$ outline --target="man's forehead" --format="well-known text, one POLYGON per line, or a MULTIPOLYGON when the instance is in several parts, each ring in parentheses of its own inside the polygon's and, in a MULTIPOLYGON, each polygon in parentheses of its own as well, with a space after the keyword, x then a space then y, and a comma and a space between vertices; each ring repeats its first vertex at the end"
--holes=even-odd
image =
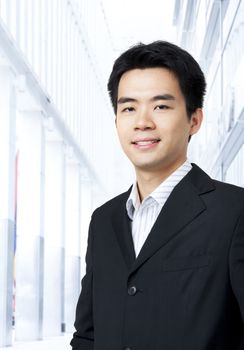
POLYGON ((160 68, 156 67, 156 68, 135 69, 125 72, 121 77, 118 87, 118 102, 122 99, 124 103, 125 98, 137 99, 145 96, 145 98, 157 100, 161 99, 166 100, 174 100, 177 94, 181 94, 181 91, 178 80, 174 74, 169 70, 164 68, 160 68))

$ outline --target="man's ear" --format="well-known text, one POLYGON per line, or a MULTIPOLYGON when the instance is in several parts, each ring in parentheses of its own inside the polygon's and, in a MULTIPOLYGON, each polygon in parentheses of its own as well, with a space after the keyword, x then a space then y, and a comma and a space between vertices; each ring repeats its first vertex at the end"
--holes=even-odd
POLYGON ((197 108, 192 114, 191 116, 190 125, 190 133, 189 135, 191 136, 196 133, 197 133, 201 126, 203 118, 203 112, 201 108, 197 108))

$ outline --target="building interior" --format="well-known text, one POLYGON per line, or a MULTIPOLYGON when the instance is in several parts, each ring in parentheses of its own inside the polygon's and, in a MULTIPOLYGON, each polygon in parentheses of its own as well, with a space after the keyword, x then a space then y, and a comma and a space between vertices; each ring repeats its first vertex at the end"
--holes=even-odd
POLYGON ((128 189, 135 178, 132 167, 120 148, 116 132, 115 116, 107 92, 107 82, 114 60, 126 49, 138 42, 148 43, 155 40, 165 40, 173 42, 190 52, 199 63, 206 77, 207 87, 204 108, 204 121, 200 131, 191 139, 188 156, 190 161, 198 164, 211 176, 219 180, 244 187, 244 0, 153 0, 149 1, 75 0, 0 0, 0 214, 0 348, 17 349, 68 349, 74 326, 75 309, 80 290, 80 281, 85 272, 85 258, 89 222, 93 210, 116 195, 128 189))

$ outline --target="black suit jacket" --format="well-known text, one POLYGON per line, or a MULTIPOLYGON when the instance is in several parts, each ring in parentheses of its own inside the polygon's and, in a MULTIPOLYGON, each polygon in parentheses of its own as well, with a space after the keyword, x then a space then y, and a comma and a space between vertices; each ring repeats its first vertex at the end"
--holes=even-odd
POLYGON ((92 217, 90 227, 86 260, 87 264, 87 272, 82 281, 82 291, 78 302, 75 325, 76 331, 71 342, 74 350, 244 350, 244 189, 213 180, 194 164, 192 169, 173 190, 157 219, 139 255, 135 258, 129 220, 126 211, 125 204, 129 195, 129 191, 111 200, 96 210, 92 217))

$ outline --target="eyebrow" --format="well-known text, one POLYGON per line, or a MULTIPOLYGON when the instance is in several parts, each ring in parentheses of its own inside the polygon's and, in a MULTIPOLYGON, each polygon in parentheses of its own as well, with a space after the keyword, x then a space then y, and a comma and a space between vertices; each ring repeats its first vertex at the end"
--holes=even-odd
MULTIPOLYGON (((173 95, 169 94, 161 94, 163 95, 158 95, 154 96, 149 100, 153 102, 155 101, 162 100, 175 100, 175 97, 173 95)), ((121 104, 131 102, 138 102, 138 100, 134 98, 128 97, 120 97, 117 102, 119 104, 121 104)))

